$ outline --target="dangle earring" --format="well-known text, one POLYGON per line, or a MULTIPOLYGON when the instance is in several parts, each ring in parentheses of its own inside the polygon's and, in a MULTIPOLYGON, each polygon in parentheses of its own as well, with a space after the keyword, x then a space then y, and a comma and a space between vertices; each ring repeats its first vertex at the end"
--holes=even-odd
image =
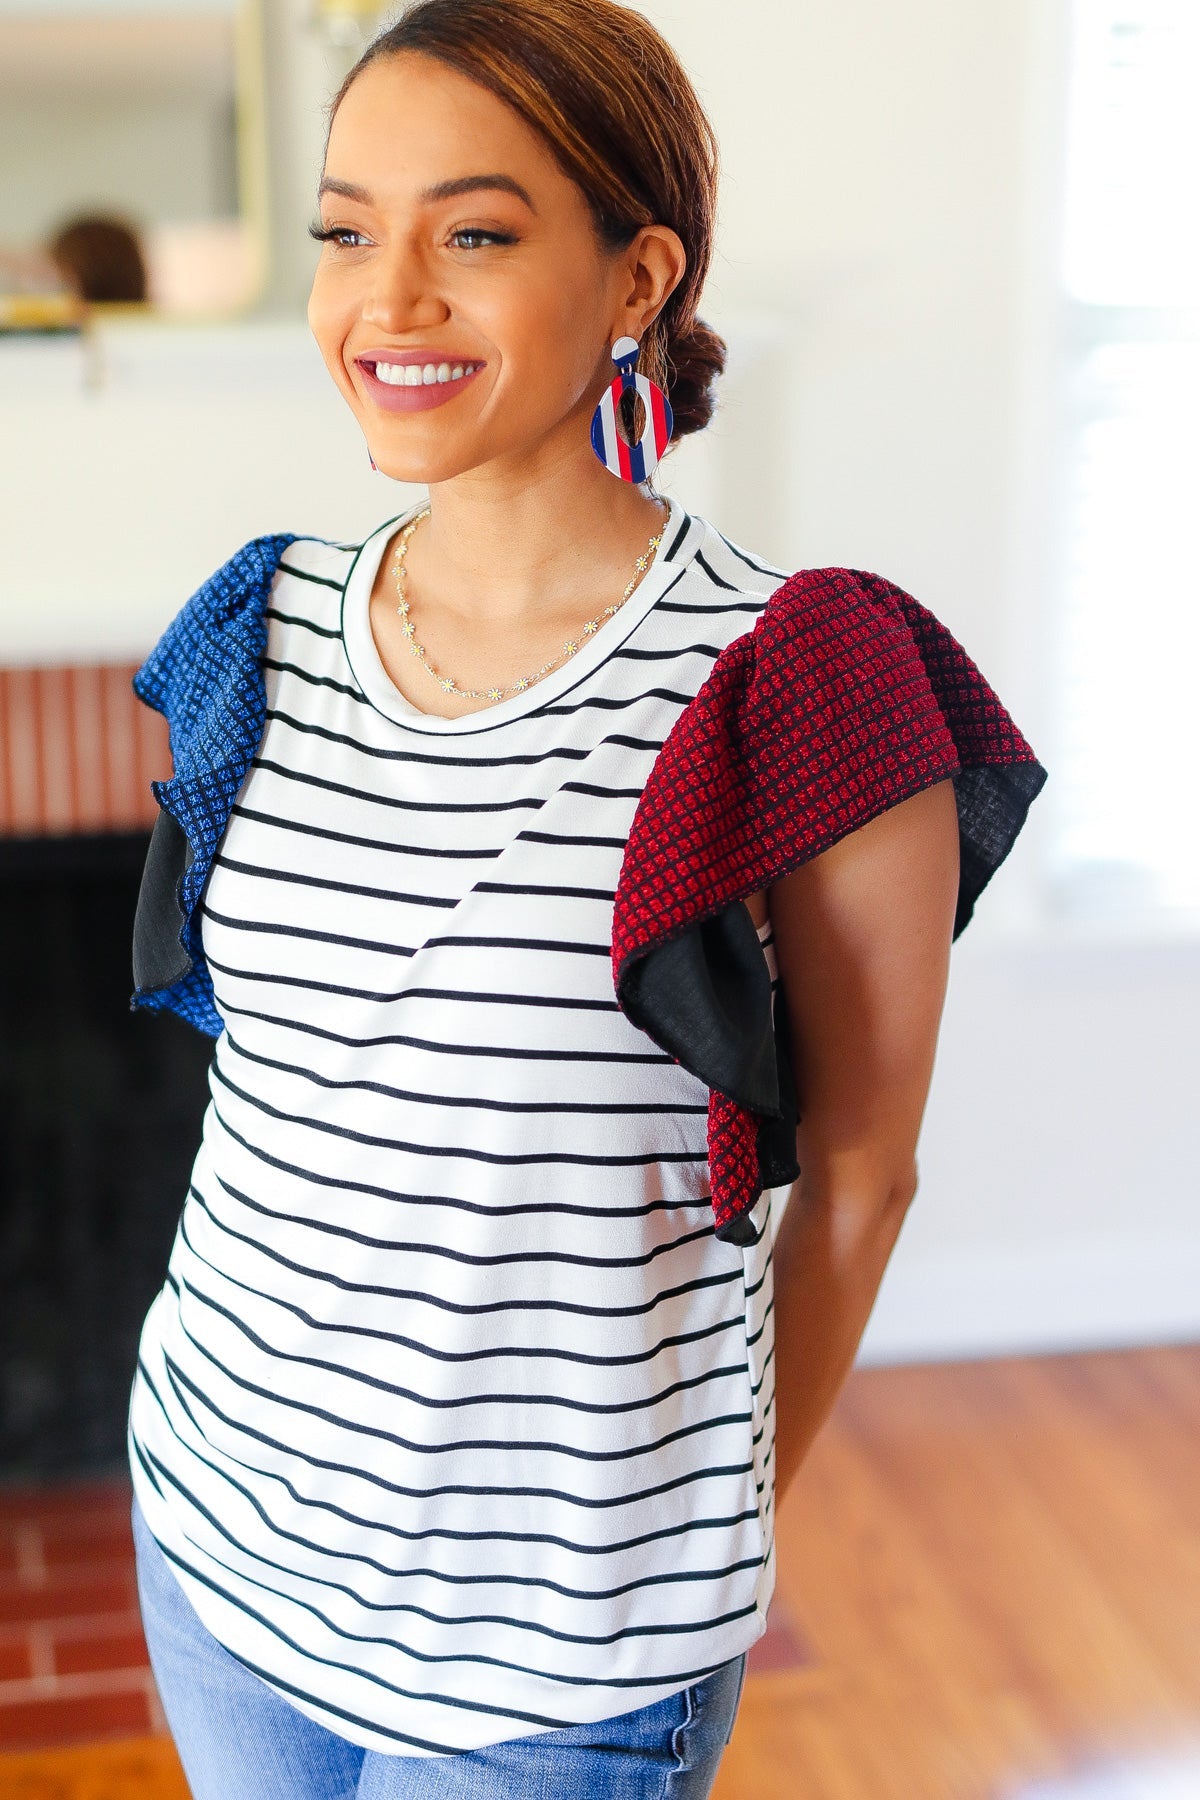
POLYGON ((368 452, 371 469, 376 472, 378 467, 369 449, 368 452))
POLYGON ((647 481, 654 472, 670 439, 673 426, 673 413, 664 390, 644 374, 634 372, 641 347, 633 337, 623 336, 612 345, 611 355, 620 372, 605 391, 594 411, 591 427, 591 443, 597 458, 615 475, 636 485, 647 481), (643 434, 635 445, 628 445, 617 429, 617 410, 622 394, 631 390, 641 395, 645 411, 643 434))

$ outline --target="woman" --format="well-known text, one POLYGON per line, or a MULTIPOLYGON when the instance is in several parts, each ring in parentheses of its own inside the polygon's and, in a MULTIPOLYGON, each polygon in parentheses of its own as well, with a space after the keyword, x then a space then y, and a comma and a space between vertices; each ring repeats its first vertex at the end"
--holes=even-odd
MULTIPOLYGON (((134 683, 170 719, 175 775, 164 784, 135 927, 135 1005, 170 1008, 216 1037, 209 1108, 166 1284, 144 1328, 130 1424, 141 1598, 155 1674, 196 1800, 349 1795, 707 1795, 734 1725, 749 1647, 764 1632, 774 1580, 774 1512, 845 1377, 909 1200, 953 933, 1011 842, 1042 772, 988 689, 988 715, 1011 726, 1005 754, 921 756, 900 805, 877 783, 861 829, 841 802, 823 801, 824 848, 719 912, 697 884, 692 918, 644 907, 675 958, 638 985, 645 1018, 675 1016, 677 1050, 652 1041, 613 994, 614 898, 641 812, 706 699, 742 709, 736 741, 760 773, 771 643, 868 618, 912 659, 916 638, 846 571, 821 571, 823 600, 652 488, 656 450, 707 423, 725 347, 695 314, 710 255, 717 163, 708 124, 677 58, 645 19, 605 0, 422 0, 370 47, 334 101, 322 181, 310 326, 380 470, 430 494, 355 547, 286 535, 249 544, 183 608, 134 683), (739 1207, 717 1208, 737 1115, 694 1074, 748 996, 782 994, 802 1087, 804 1179, 786 1208, 791 1147, 760 1158, 739 1207), (687 975, 680 948, 720 952, 719 922, 745 925, 761 978, 727 983, 687 975), (613 437, 614 361, 652 379, 646 418, 613 437), (1004 763, 1029 779, 983 832, 974 784, 1004 763), (755 629, 802 592, 795 630, 759 638, 755 629), (756 649, 755 679, 724 679, 756 649)), ((881 659, 828 656, 812 717, 839 685, 889 746, 900 738, 898 687, 867 703, 881 659)), ((902 720, 935 702, 921 662, 902 720)), ((961 677, 966 655, 904 596, 915 627, 939 631, 961 677)), ((704 774, 738 785, 711 738, 704 774)), ((716 786, 692 819, 720 816, 716 786)))

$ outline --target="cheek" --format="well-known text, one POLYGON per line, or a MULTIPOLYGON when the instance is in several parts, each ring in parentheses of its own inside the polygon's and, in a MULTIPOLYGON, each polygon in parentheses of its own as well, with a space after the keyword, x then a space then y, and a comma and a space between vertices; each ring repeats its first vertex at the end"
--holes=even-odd
POLYGON ((481 328, 502 348, 505 378, 522 388, 530 402, 539 409, 547 403, 574 404, 594 373, 597 351, 605 330, 604 321, 594 322, 595 297, 571 281, 549 278, 532 283, 520 293, 509 295, 489 320, 480 319, 481 328))
POLYGON ((327 365, 336 376, 346 379, 341 353, 348 329, 348 319, 345 307, 339 303, 337 286, 320 267, 314 277, 307 310, 309 328, 327 365))

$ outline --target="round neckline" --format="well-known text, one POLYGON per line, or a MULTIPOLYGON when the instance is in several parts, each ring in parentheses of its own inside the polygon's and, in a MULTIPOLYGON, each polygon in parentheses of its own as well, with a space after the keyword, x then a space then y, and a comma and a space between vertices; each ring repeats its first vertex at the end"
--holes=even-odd
POLYGON ((671 495, 662 494, 670 508, 660 544, 633 594, 576 652, 524 691, 459 717, 444 717, 417 709, 396 687, 383 663, 370 626, 370 597, 379 568, 392 535, 429 504, 426 498, 377 528, 358 549, 342 590, 341 635, 350 670, 368 701, 391 721, 421 733, 455 736, 492 729, 527 715, 559 697, 595 671, 627 638, 673 583, 698 549, 703 533, 698 521, 671 495))

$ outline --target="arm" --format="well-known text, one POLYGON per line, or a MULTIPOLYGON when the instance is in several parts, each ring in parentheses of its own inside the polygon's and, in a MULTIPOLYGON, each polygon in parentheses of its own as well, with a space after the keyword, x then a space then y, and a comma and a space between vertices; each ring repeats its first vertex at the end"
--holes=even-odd
POLYGON ((796 1136, 800 1176, 789 1197, 774 1245, 776 1392, 776 1498, 779 1505, 849 1372, 917 1182, 916 1146, 931 1079, 945 993, 959 874, 959 835, 952 782, 946 777, 886 810, 768 889, 768 908, 792 1029, 792 1048, 802 1115, 796 1136))

